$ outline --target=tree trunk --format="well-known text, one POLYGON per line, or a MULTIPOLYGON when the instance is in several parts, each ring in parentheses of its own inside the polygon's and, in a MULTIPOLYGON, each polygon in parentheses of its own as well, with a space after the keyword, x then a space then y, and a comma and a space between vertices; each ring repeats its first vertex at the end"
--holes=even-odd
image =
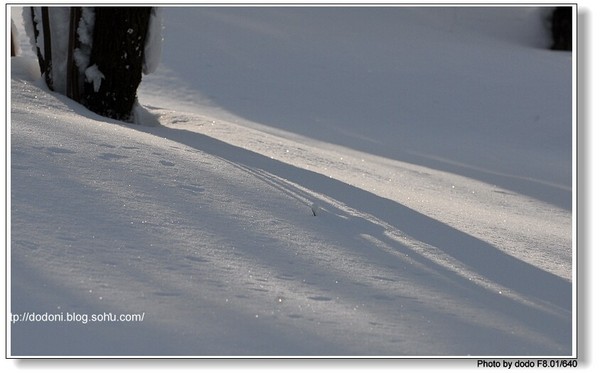
POLYGON ((67 53, 66 88, 66 93, 68 97, 78 102, 80 101, 79 76, 79 70, 74 60, 74 54, 76 49, 80 47, 80 45, 77 31, 81 18, 81 7, 70 7, 69 33, 69 37, 67 53))
POLYGON ((50 90, 54 90, 53 84, 52 67, 53 65, 52 58, 51 37, 49 16, 48 7, 42 7, 42 26, 44 38, 44 69, 45 69, 42 73, 44 74, 46 82, 50 90))
POLYGON ((553 50, 559 50, 572 51, 572 7, 558 7, 553 11, 552 18, 552 28, 553 44, 551 48, 553 50))
POLYGON ((146 37, 152 8, 146 7, 96 7, 92 49, 90 57, 89 67, 86 71, 86 79, 81 100, 83 104, 91 110, 101 115, 119 120, 132 121, 132 110, 136 100, 136 92, 142 78, 142 70, 146 37))
POLYGON ((49 89, 53 91, 52 76, 52 66, 51 43, 48 7, 40 7, 41 20, 36 17, 35 7, 31 7, 30 11, 34 33, 35 45, 40 71, 44 77, 49 89), (40 46, 40 34, 38 26, 38 20, 41 24, 43 41, 43 54, 40 46))
POLYGON ((11 32, 11 57, 16 56, 16 50, 15 46, 14 37, 12 31, 11 32))

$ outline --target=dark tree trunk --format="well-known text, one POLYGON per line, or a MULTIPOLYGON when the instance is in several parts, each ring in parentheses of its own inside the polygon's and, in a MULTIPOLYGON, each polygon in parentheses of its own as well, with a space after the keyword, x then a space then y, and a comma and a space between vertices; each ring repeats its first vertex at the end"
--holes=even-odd
POLYGON ((551 49, 556 50, 563 50, 572 51, 572 7, 557 7, 552 14, 552 28, 553 44, 551 49))
POLYGON ((100 82, 99 87, 89 80, 84 83, 83 94, 81 100, 83 104, 91 110, 101 115, 120 120, 131 121, 133 106, 136 100, 136 92, 142 78, 142 70, 146 37, 152 8, 146 7, 96 7, 92 50, 89 65, 97 67, 104 77, 100 82))
POLYGON ((11 57, 16 56, 16 52, 15 47, 14 37, 11 30, 11 57))
POLYGON ((69 37, 67 54, 66 93, 68 97, 78 102, 80 101, 79 76, 79 70, 74 61, 74 54, 76 49, 80 47, 77 31, 81 18, 81 7, 72 7, 70 10, 69 37))
POLYGON ((51 40, 50 23, 49 16, 48 7, 42 7, 42 26, 44 38, 44 44, 45 70, 43 73, 45 77, 46 82, 50 90, 54 89, 53 85, 53 81, 52 70, 53 70, 51 40))

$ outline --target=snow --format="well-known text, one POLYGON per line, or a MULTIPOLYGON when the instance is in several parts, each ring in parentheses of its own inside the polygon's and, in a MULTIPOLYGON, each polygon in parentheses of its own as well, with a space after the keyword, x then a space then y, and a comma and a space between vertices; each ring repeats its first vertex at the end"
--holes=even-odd
POLYGON ((77 27, 77 35, 79 42, 79 47, 74 50, 73 55, 76 65, 81 73, 85 75, 85 71, 89 65, 91 51, 93 40, 93 32, 95 20, 95 13, 93 9, 88 7, 82 7, 81 12, 81 18, 77 27))
POLYGON ((18 322, 10 324, 10 356, 512 356, 574 356, 573 260, 572 53, 545 51, 547 41, 540 30, 546 8, 433 8, 182 7, 163 9, 164 39, 162 58, 154 74, 143 77, 134 126, 97 116, 59 94, 51 93, 28 73, 27 55, 12 60, 10 128, 10 309, 13 315, 51 315, 144 314, 142 322, 18 322))
POLYGON ((104 74, 101 72, 96 64, 94 64, 86 69, 85 72, 86 81, 92 83, 94 91, 97 92, 99 91, 101 85, 101 81, 105 78, 104 74))

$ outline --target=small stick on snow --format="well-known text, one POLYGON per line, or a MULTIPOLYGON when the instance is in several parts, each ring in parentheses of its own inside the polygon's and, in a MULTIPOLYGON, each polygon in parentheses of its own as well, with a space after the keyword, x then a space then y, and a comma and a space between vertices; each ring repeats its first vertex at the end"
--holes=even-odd
POLYGON ((317 216, 318 213, 320 209, 319 204, 318 206, 317 202, 314 202, 311 207, 311 208, 313 215, 313 216, 317 216))

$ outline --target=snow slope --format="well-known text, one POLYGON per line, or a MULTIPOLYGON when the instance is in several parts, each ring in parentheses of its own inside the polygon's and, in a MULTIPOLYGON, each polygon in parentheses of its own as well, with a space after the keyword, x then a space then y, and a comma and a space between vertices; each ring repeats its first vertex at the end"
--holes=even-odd
POLYGON ((567 209, 571 207, 571 55, 544 50, 549 41, 543 32, 543 15, 549 11, 532 8, 326 8, 176 9, 165 15, 177 18, 166 28, 162 70, 144 81, 143 101, 160 105, 167 92, 178 99, 172 105, 185 110, 219 113, 264 131, 280 130, 395 160, 399 160, 465 176, 503 187, 567 209), (193 43, 185 43, 186 38, 193 38, 193 43))
POLYGON ((13 59, 11 90, 11 310, 14 315, 144 314, 143 322, 16 322, 11 325, 11 355, 256 356, 572 356, 572 350, 571 54, 544 51, 538 10, 523 8, 382 9, 378 8, 166 8, 163 61, 155 74, 145 77, 140 92, 139 125, 126 125, 97 116, 62 96, 48 93, 32 75, 28 58, 13 59), (506 33, 498 25, 513 22, 506 33))

